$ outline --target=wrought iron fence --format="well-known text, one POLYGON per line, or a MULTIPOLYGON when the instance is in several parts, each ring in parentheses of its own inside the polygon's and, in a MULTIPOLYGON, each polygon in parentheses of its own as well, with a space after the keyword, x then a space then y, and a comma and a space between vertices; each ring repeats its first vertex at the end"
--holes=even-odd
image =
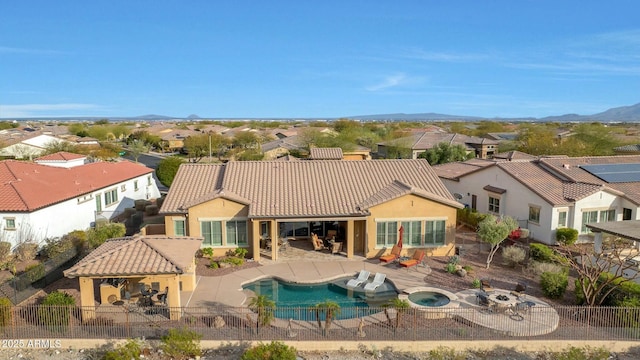
POLYGON ((325 311, 308 308, 289 307, 275 309, 275 318, 264 325, 260 324, 257 314, 246 308, 215 307, 205 308, 190 308, 142 307, 135 305, 87 307, 30 306, 0 307, 0 329, 2 338, 19 339, 108 338, 112 339, 142 337, 156 340, 173 328, 187 328, 202 335, 204 340, 255 341, 283 340, 318 341, 362 341, 391 340, 414 341, 463 340, 467 341, 520 339, 559 340, 640 340, 640 308, 562 306, 558 307, 544 307, 516 316, 503 313, 486 314, 473 308, 461 308, 438 311, 414 308, 398 311, 393 308, 342 308, 333 314, 331 321, 327 322, 325 311), (170 314, 178 315, 179 320, 169 320, 170 314), (555 322, 550 320, 549 312, 555 313, 555 322), (549 331, 540 331, 541 326, 547 326, 549 331))

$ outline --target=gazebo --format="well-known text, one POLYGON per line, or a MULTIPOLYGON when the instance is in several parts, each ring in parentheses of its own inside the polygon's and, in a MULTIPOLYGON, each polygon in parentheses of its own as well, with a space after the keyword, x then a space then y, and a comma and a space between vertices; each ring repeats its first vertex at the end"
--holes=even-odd
POLYGON ((113 303, 139 294, 142 287, 166 291, 166 302, 169 309, 170 320, 179 319, 181 315, 181 302, 180 291, 192 291, 196 288, 195 253, 201 247, 202 238, 196 237, 136 235, 132 237, 115 238, 108 240, 72 267, 63 272, 66 278, 79 278, 82 311, 84 320, 95 317, 95 303, 94 280, 100 280, 99 288, 101 303, 113 303))

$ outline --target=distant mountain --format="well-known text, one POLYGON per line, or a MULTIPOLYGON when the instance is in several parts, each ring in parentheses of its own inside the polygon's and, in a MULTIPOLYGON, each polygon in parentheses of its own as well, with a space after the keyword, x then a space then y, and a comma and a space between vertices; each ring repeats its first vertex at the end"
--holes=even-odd
POLYGON ((350 116, 346 118, 359 120, 380 121, 400 121, 407 120, 405 121, 430 120, 458 120, 467 121, 482 120, 482 117, 467 116, 451 115, 432 113, 404 114, 406 113, 397 113, 393 114, 364 115, 354 116, 350 116))
POLYGON ((195 114, 192 114, 188 116, 187 119, 200 119, 200 117, 199 116, 195 114))
POLYGON ((175 117, 171 117, 162 115, 148 114, 150 115, 144 115, 135 117, 132 119, 147 120, 165 120, 176 119, 175 117))
POLYGON ((590 119, 595 119, 601 121, 607 120, 608 121, 640 121, 640 102, 638 104, 613 108, 597 114, 592 115, 590 119))

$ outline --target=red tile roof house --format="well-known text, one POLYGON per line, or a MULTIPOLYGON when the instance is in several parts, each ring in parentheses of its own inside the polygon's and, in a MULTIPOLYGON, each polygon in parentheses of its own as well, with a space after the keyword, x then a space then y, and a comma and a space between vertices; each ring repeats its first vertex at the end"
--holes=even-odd
POLYGON ((168 236, 204 237, 203 247, 213 247, 215 255, 224 255, 229 249, 246 248, 256 261, 260 259, 262 245, 273 238, 271 249, 263 248, 264 255, 278 261, 279 240, 308 239, 312 232, 323 238, 330 231, 337 231, 336 241, 344 242, 342 248, 348 259, 355 255, 374 258, 389 252, 398 239, 400 226, 403 226, 403 253, 410 255, 418 248, 427 250, 429 255, 444 256, 453 254, 455 237, 456 210, 462 207, 443 185, 425 159, 411 160, 382 160, 360 161, 326 160, 288 161, 232 161, 225 164, 185 164, 181 165, 160 211, 165 217, 165 229, 168 236))
POLYGON ((580 241, 593 241, 593 236, 585 224, 613 221, 640 219, 640 155, 635 156, 571 157, 554 157, 505 161, 492 161, 475 159, 460 163, 452 163, 435 166, 435 171, 452 194, 463 204, 480 212, 511 216, 519 220, 522 227, 530 229, 530 237, 547 244, 555 244, 556 228, 569 227, 578 230, 580 241))
POLYGON ((128 161, 116 162, 98 162, 67 168, 50 166, 14 160, 0 161, 0 235, 3 241, 8 241, 15 245, 19 241, 30 239, 40 242, 47 238, 59 237, 74 230, 83 230, 89 228, 99 216, 110 217, 134 205, 135 199, 147 199, 160 197, 159 191, 152 175, 153 170, 142 165, 128 161))

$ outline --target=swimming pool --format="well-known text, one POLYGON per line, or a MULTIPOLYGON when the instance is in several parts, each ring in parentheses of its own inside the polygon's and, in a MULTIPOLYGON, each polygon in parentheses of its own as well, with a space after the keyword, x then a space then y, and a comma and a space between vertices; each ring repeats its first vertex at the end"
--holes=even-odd
POLYGON ((350 276, 327 282, 310 284, 292 283, 272 278, 259 280, 242 287, 252 291, 258 295, 266 295, 276 303, 276 310, 275 314, 276 318, 315 321, 315 312, 308 310, 321 302, 330 301, 337 303, 341 309, 341 313, 335 319, 345 319, 363 316, 379 311, 378 307, 387 302, 391 299, 397 297, 397 292, 394 286, 387 281, 373 292, 365 292, 361 286, 355 289, 346 287, 346 282, 354 277, 350 276))

